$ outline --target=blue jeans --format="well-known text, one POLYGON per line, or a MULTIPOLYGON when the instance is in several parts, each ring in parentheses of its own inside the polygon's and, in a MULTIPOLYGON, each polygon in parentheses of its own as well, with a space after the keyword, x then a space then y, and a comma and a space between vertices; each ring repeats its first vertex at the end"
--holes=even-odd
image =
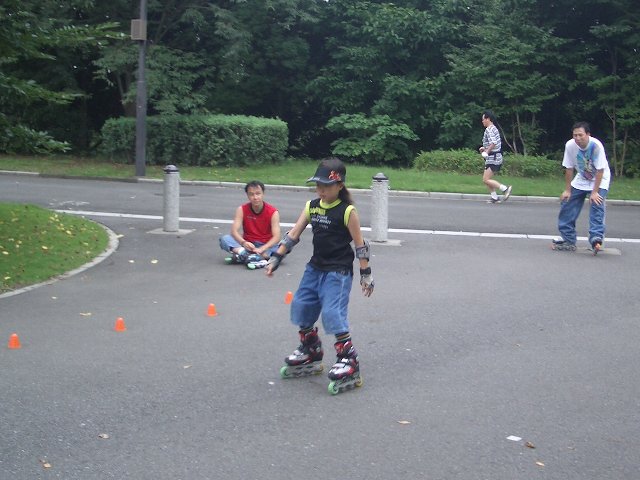
MULTIPOLYGON (((226 234, 219 239, 220 248, 225 251, 230 252, 233 250, 231 249, 242 247, 230 234, 226 234)), ((268 250, 270 254, 276 251, 278 247, 278 243, 268 250)), ((262 246, 266 243, 264 242, 259 242, 255 242, 251 242, 258 248, 262 246)))
POLYGON ((291 322, 301 329, 313 327, 321 313, 324 330, 328 334, 336 334, 349 332, 349 325, 347 315, 348 303, 353 280, 352 272, 327 272, 319 270, 307 264, 298 288, 292 301, 290 313, 291 322))
MULTIPOLYGON (((571 244, 576 244, 576 221, 581 211, 586 197, 590 195, 592 191, 579 190, 572 187, 570 198, 562 202, 558 218, 558 228, 563 240, 571 244)), ((604 189, 599 189, 599 194, 604 198, 600 205, 590 202, 589 227, 589 244, 596 238, 604 241, 605 228, 606 198, 608 191, 604 189)))

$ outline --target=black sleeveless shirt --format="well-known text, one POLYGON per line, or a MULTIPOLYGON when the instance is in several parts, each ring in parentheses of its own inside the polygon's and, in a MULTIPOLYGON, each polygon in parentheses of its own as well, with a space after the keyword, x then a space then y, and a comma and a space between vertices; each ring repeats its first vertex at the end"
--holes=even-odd
POLYGON ((350 214, 356 209, 353 205, 349 205, 339 199, 330 204, 326 204, 319 199, 308 201, 306 207, 307 217, 311 225, 313 234, 313 255, 309 263, 316 268, 323 271, 342 271, 353 274, 353 263, 355 256, 351 246, 352 238, 347 226, 350 214))

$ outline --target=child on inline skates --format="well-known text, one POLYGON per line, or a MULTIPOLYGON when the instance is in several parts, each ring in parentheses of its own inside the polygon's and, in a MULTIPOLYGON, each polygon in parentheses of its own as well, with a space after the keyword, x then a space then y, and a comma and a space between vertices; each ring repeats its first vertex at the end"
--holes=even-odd
POLYGON ((286 360, 280 372, 283 378, 306 375, 321 372, 323 353, 321 342, 315 324, 321 313, 323 326, 326 333, 335 335, 336 362, 328 373, 330 381, 329 392, 335 394, 348 387, 362 385, 358 356, 352 343, 347 315, 347 310, 353 278, 353 259, 358 258, 360 270, 360 284, 364 295, 369 297, 375 287, 369 264, 370 254, 369 244, 362 236, 359 218, 350 194, 345 185, 346 168, 342 161, 333 157, 322 160, 313 176, 306 182, 315 182, 318 198, 307 202, 294 227, 284 235, 277 250, 272 254, 266 267, 266 275, 272 276, 282 260, 298 242, 307 225, 311 224, 313 235, 313 255, 307 264, 298 288, 291 303, 290 317, 293 324, 298 326, 301 344, 286 360), (355 256, 351 244, 352 240, 355 246, 355 256))

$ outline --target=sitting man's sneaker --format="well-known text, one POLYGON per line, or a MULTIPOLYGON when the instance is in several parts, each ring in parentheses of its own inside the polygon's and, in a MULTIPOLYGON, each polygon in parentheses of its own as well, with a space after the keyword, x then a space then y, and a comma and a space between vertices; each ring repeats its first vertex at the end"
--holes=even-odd
POLYGON ((504 191, 502 200, 503 202, 507 201, 511 194, 512 190, 512 186, 510 184, 505 191, 504 191))

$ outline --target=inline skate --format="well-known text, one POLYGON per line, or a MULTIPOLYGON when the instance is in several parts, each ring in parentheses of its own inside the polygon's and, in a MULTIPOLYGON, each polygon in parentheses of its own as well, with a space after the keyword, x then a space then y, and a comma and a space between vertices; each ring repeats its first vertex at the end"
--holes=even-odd
POLYGON ((358 355, 351 341, 349 340, 345 342, 339 342, 335 344, 337 356, 337 360, 330 370, 328 376, 331 381, 328 386, 328 391, 333 395, 338 394, 341 390, 345 390, 353 386, 358 387, 362 386, 363 382, 360 373, 358 355))
POLYGON ((602 249, 602 239, 598 237, 596 237, 591 240, 591 244, 592 250, 594 256, 598 254, 602 249))
POLYGON ((236 253, 232 251, 230 256, 225 257, 225 264, 246 264, 249 254, 243 247, 236 253))
POLYGON ((258 254, 252 254, 247 257, 246 264, 248 269, 253 270, 263 268, 267 265, 268 261, 258 254))
POLYGON ((314 374, 319 374, 324 368, 322 363, 323 355, 322 345, 318 333, 318 329, 316 328, 307 333, 299 332, 301 342, 297 349, 290 355, 285 358, 285 364, 280 370, 280 374, 282 378, 290 378, 306 376, 314 374))

